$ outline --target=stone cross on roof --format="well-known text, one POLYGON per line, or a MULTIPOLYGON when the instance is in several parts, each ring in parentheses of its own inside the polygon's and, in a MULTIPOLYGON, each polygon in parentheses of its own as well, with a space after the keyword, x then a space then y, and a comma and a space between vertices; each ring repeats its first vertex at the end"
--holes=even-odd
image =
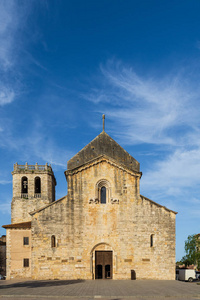
POLYGON ((105 131, 105 114, 102 115, 103 123, 103 131, 105 131))

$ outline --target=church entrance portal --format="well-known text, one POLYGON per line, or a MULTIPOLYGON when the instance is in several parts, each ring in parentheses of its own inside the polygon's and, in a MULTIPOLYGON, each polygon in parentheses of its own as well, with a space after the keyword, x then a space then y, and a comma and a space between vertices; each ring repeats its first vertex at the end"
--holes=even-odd
POLYGON ((95 279, 112 279, 112 271, 113 267, 112 262, 112 251, 95 251, 95 279))

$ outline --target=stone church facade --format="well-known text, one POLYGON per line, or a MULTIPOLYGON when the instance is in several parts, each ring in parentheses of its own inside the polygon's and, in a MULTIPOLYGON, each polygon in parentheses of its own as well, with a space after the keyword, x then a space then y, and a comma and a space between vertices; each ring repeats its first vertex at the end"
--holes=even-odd
POLYGON ((7 278, 58 279, 131 279, 131 274, 138 279, 175 279, 175 212, 145 197, 140 194, 140 181, 141 175, 139 163, 119 145, 103 130, 98 136, 67 162, 67 168, 65 172, 68 188, 68 194, 62 198, 55 201, 55 191, 56 181, 51 165, 14 165, 13 176, 13 196, 11 208, 11 224, 3 226, 7 231, 7 278))

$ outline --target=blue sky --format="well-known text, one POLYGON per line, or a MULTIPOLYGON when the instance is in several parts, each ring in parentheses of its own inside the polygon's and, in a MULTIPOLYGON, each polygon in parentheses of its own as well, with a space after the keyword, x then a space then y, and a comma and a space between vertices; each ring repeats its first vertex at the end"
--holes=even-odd
MULTIPOLYGON (((200 66, 200 1, 153 0, 149 1, 140 0, 72 1, 65 0, 34 1, 0 0, 0 221, 0 225, 10 224, 10 205, 12 197, 12 172, 14 163, 44 164, 51 163, 57 180, 56 196, 57 200, 68 192, 64 174, 69 159, 102 131, 102 113, 106 113, 106 132, 140 162, 143 175, 141 181, 141 194, 177 212, 177 260, 184 256, 184 242, 188 235, 200 232, 199 218, 200 210, 200 66)), ((0 228, 0 235, 5 234, 4 229, 0 228)))

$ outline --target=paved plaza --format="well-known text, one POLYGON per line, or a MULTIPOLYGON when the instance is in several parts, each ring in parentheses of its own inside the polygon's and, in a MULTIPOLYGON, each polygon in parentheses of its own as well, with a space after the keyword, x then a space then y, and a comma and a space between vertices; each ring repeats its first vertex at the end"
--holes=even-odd
POLYGON ((72 300, 81 299, 112 299, 116 300, 127 299, 171 299, 200 299, 200 286, 195 282, 192 283, 176 281, 140 280, 94 280, 51 280, 41 281, 10 280, 6 281, 0 281, 0 300, 7 299, 16 299, 14 300, 23 299, 32 299, 30 300, 39 299, 43 300, 52 299, 74 299, 72 300))

